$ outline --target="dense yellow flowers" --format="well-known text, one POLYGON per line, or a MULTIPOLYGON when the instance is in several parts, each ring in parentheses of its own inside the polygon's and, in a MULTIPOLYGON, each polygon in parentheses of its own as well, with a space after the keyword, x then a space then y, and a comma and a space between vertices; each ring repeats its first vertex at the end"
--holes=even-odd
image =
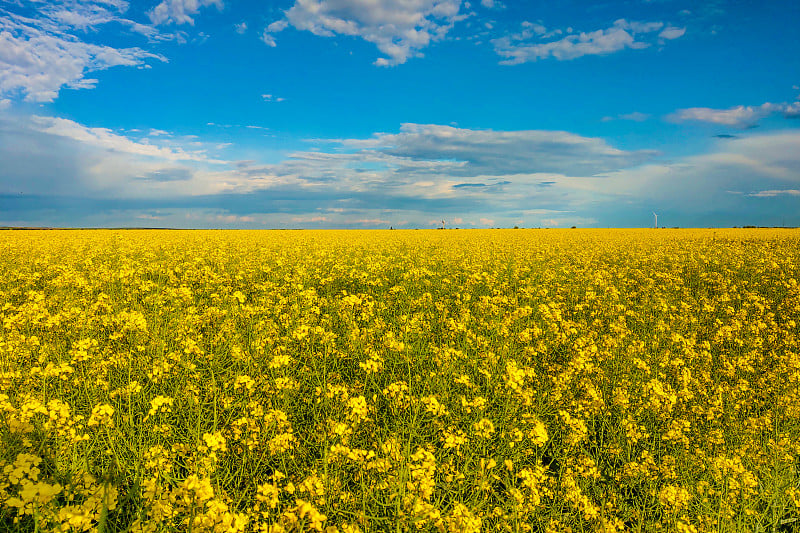
POLYGON ((420 531, 440 533, 626 531, 724 532, 793 530, 800 519, 800 236, 795 230, 505 230, 318 232, 124 231, 0 231, 0 529, 4 531, 207 532, 246 533, 420 531))
POLYGON ((114 408, 107 404, 102 404, 94 407, 87 423, 88 427, 104 426, 109 427, 113 426, 113 420, 114 408))

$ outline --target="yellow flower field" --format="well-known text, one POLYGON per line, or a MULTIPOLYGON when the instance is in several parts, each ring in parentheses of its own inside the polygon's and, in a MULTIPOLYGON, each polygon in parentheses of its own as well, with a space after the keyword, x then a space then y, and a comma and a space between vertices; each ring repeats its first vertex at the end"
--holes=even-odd
POLYGON ((800 236, 797 230, 690 230, 202 231, 4 231, 0 236, 0 531, 374 532, 795 531, 800 527, 800 236))

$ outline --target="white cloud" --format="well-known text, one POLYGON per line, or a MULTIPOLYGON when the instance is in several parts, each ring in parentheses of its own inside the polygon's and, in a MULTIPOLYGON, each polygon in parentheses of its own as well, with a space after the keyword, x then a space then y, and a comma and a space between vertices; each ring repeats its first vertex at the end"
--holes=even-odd
POLYGON ((686 28, 681 28, 670 26, 662 30, 659 34, 659 38, 666 40, 673 40, 678 38, 684 35, 686 31, 686 28))
POLYGON ((274 34, 282 31, 288 27, 288 20, 282 19, 269 24, 262 34, 261 38, 264 43, 271 47, 276 47, 277 45, 274 34))
POLYGON ((675 122, 697 121, 740 128, 746 128, 754 125, 761 119, 773 113, 785 111, 790 115, 793 111, 792 106, 784 104, 773 104, 768 102, 758 106, 736 106, 726 109, 718 109, 699 107, 681 109, 667 116, 668 120, 675 122))
MULTIPOLYGON (((213 163, 225 163, 222 161, 215 160, 208 158, 202 151, 185 151, 180 148, 172 148, 134 141, 123 135, 117 134, 106 128, 90 128, 68 119, 53 117, 31 116, 31 128, 41 132, 67 138, 77 141, 82 144, 110 151, 152 157, 172 161, 201 161, 213 163)), ((151 136, 153 131, 158 132, 160 130, 151 130, 151 136)))
POLYGON ((640 33, 650 33, 659 30, 664 26, 664 22, 651 22, 629 21, 625 19, 619 19, 614 22, 614 27, 622 28, 635 34, 640 33))
MULTIPOLYGON (((148 59, 167 61, 163 56, 145 51, 138 47, 122 48, 86 43, 71 33, 75 30, 87 31, 110 21, 129 22, 106 8, 114 5, 110 2, 47 3, 38 14, 39 18, 33 19, 10 13, 0 16, 0 96, 13 97, 24 95, 25 101, 40 102, 52 102, 63 87, 78 89, 94 88, 97 79, 87 78, 87 74, 117 66, 133 66, 144 67, 148 59), (74 7, 75 11, 66 10, 74 7)), ((127 6, 120 3, 122 10, 127 6)))
POLYGON ((287 28, 289 24, 287 20, 283 19, 273 22, 267 26, 266 31, 272 33, 277 33, 282 31, 287 28))
POLYGON ((757 197, 773 197, 785 195, 788 196, 800 196, 800 189, 786 189, 782 190, 766 190, 750 193, 746 196, 757 197))
POLYGON ((213 180, 213 172, 226 162, 209 158, 201 147, 197 148, 174 138, 156 137, 138 140, 105 128, 91 128, 64 118, 5 116, 0 113, 0 159, 3 163, 0 172, 0 193, 31 194, 55 196, 64 195, 83 198, 111 197, 116 199, 135 198, 158 198, 167 195, 192 195, 208 193, 218 190, 219 185, 213 180))
POLYGON ((491 9, 499 9, 506 8, 504 4, 496 0, 481 0, 481 5, 486 8, 491 9))
POLYGON ((785 105, 781 110, 786 118, 800 118, 800 101, 796 101, 792 103, 785 105))
MULTIPOLYGON (((518 208, 524 202, 544 202, 544 208, 564 195, 564 191, 552 185, 562 181, 569 172, 588 177, 595 173, 634 165, 652 156, 654 152, 627 152, 615 149, 600 139, 583 137, 565 132, 528 131, 510 132, 459 129, 446 126, 405 124, 396 134, 376 134, 370 138, 311 141, 324 146, 338 145, 328 151, 316 150, 291 153, 282 162, 262 165, 252 161, 239 161, 229 169, 194 176, 214 186, 214 191, 237 195, 268 193, 270 199, 287 195, 301 203, 306 199, 340 197, 352 199, 360 207, 390 207, 396 202, 409 204, 404 213, 423 202, 464 202, 496 207, 505 201, 503 208, 518 208)), ((354 218, 333 218, 329 224, 354 224, 354 218)), ((381 214, 363 218, 373 221, 387 218, 381 214)), ((433 214, 440 219, 450 211, 433 214)), ((326 211, 339 212, 330 206, 326 211)))
POLYGON ((94 45, 36 32, 30 32, 26 35, 2 31, 0 35, 0 94, 11 95, 22 91, 27 101, 42 102, 51 102, 56 98, 61 88, 65 86, 75 89, 93 88, 98 80, 84 77, 87 73, 102 70, 116 66, 136 66, 143 65, 146 59, 153 58, 164 61, 164 57, 137 48, 117 49, 106 46, 94 45))
POLYGON ((135 31, 136 23, 121 16, 128 8, 128 2, 115 0, 51 0, 47 2, 33 0, 26 6, 20 1, 16 0, 5 4, 20 7, 34 7, 36 11, 36 19, 14 13, 14 10, 10 9, 3 15, 4 19, 36 26, 51 32, 69 29, 77 29, 84 32, 94 30, 99 26, 111 22, 117 22, 130 27, 135 31))
POLYGON ((751 195, 763 197, 794 193, 779 193, 775 191, 796 190, 800 185, 800 131, 788 130, 721 140, 715 143, 710 151, 699 155, 685 157, 668 164, 653 163, 609 173, 606 179, 598 182, 584 181, 579 185, 599 193, 616 195, 620 198, 650 202, 654 205, 698 213, 706 212, 711 205, 717 213, 726 209, 735 212, 747 209, 741 204, 726 204, 726 202, 740 202, 739 198, 747 198, 748 194, 739 195, 725 194, 729 191, 762 191, 751 195))
MULTIPOLYGON (((545 26, 538 22, 534 23, 529 21, 523 21, 521 24, 521 31, 509 34, 506 38, 509 43, 529 40, 534 38, 543 39, 549 39, 556 36, 564 34, 565 30, 560 29, 548 30, 545 26)), ((569 27, 567 33, 571 33, 572 29, 569 27)))
MULTIPOLYGON (((524 26, 522 33, 491 40, 496 53, 505 59, 500 64, 513 65, 549 58, 560 60, 569 60, 588 55, 604 55, 620 51, 627 48, 640 49, 648 47, 654 42, 653 34, 665 25, 661 22, 642 22, 619 19, 611 27, 590 32, 573 33, 570 27, 565 31, 568 35, 558 40, 544 42, 540 40, 555 36, 555 32, 544 34, 544 27, 524 26), (534 42, 530 42, 532 38, 539 39, 534 42)), ((667 32, 672 37, 662 37, 662 39, 680 37, 673 32, 667 32)))
MULTIPOLYGON (((655 155, 652 151, 628 152, 616 149, 601 139, 584 137, 566 132, 540 131, 513 132, 459 129, 447 126, 406 124, 395 134, 380 133, 366 139, 313 140, 323 146, 340 145, 328 150, 296 152, 280 163, 265 165, 244 161, 232 172, 220 173, 216 183, 221 187, 224 179, 228 193, 247 194, 269 193, 269 198, 288 193, 294 198, 338 197, 350 198, 359 207, 386 208, 400 203, 405 218, 413 218, 419 225, 424 219, 425 205, 436 206, 431 215, 449 220, 448 212, 464 219, 455 209, 459 204, 471 205, 466 211, 474 213, 476 206, 481 206, 481 216, 495 221, 495 225, 514 225, 497 214, 489 215, 494 210, 509 212, 533 206, 548 208, 573 202, 569 180, 593 180, 592 176, 605 171, 626 168, 640 163, 655 155), (420 210, 412 217, 409 210, 420 210)), ((335 225, 344 219, 336 218, 328 222, 335 225)), ((345 223, 355 224, 350 216, 345 223)))
POLYGON ((247 22, 242 22, 234 25, 235 32, 239 34, 243 34, 246 32, 248 27, 247 22))
POLYGON ((409 58, 422 56, 421 51, 435 41, 443 39, 456 22, 465 17, 459 14, 461 0, 412 0, 401 2, 394 0, 296 0, 293 6, 285 12, 286 17, 269 25, 262 35, 262 40, 269 46, 276 46, 274 35, 290 25, 299 30, 308 31, 318 36, 329 37, 336 35, 356 36, 374 44, 387 57, 380 57, 373 63, 379 66, 390 66, 405 63, 409 58))
POLYGON ((215 5, 220 11, 223 7, 223 0, 164 0, 147 13, 153 24, 194 24, 193 16, 199 12, 200 7, 215 5))
POLYGON ((286 99, 282 97, 277 97, 271 94, 263 94, 261 95, 263 100, 269 102, 282 102, 286 99))
POLYGON ((262 33, 261 40, 268 46, 273 47, 273 48, 277 46, 277 43, 273 35, 273 34, 270 33, 266 31, 262 33))
POLYGON ((479 222, 483 225, 489 226, 493 226, 495 222, 495 220, 486 218, 480 218, 479 222))
POLYGON ((551 172, 578 175, 591 175, 611 169, 634 165, 648 159, 654 155, 654 151, 642 151, 632 152, 616 149, 600 138, 586 137, 562 131, 539 130, 503 131, 465 129, 439 125, 403 124, 398 134, 378 134, 369 139, 341 141, 347 146, 373 148, 387 155, 403 158, 405 166, 410 169, 419 164, 429 165, 433 163, 448 165, 448 172, 454 175, 529 173, 544 173, 551 172))

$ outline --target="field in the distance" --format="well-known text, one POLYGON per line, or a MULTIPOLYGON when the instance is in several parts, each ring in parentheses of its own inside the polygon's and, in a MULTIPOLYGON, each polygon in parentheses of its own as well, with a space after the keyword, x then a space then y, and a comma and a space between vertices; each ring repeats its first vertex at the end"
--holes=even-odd
POLYGON ((491 531, 794 531, 800 521, 800 231, 741 230, 537 230, 224 232, 220 231, 16 231, 0 234, 0 531, 314 531, 333 532, 410 531, 466 532, 491 531))

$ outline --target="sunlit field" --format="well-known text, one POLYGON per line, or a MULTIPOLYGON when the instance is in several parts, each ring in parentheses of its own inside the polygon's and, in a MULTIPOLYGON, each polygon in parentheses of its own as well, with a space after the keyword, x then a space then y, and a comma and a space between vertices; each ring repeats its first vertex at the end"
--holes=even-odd
POLYGON ((0 531, 388 532, 800 531, 800 230, 529 230, 416 231, 0 231, 0 531))

